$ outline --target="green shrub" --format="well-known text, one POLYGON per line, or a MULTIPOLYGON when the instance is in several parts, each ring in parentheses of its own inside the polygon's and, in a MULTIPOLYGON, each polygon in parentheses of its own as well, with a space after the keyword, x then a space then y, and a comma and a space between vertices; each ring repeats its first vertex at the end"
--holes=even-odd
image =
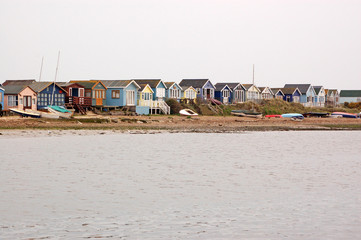
POLYGON ((179 114, 179 111, 183 109, 182 106, 177 100, 173 99, 167 99, 166 102, 168 106, 169 104, 170 109, 170 113, 173 114, 179 114))

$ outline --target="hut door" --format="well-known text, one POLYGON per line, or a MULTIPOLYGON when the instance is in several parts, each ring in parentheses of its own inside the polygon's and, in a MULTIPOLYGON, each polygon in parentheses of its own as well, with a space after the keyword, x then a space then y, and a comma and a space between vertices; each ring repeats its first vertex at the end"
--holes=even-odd
POLYGON ((133 106, 135 102, 135 92, 131 90, 127 91, 126 92, 126 105, 130 106, 129 105, 133 106))
POLYGON ((104 93, 103 92, 105 91, 101 90, 95 90, 96 94, 96 105, 103 105, 103 95, 104 93))
POLYGON ((31 109, 32 105, 32 97, 30 96, 25 96, 23 97, 24 109, 31 109))

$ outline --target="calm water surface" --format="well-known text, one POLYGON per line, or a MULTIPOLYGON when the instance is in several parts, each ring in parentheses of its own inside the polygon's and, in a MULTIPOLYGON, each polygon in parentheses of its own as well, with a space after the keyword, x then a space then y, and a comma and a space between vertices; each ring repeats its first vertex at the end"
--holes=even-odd
POLYGON ((0 160, 0 239, 40 239, 44 238, 57 239, 107 238, 124 239, 360 239, 361 232, 361 132, 253 132, 238 134, 152 134, 146 135, 116 134, 26 138, 0 138, 1 153, 0 160))

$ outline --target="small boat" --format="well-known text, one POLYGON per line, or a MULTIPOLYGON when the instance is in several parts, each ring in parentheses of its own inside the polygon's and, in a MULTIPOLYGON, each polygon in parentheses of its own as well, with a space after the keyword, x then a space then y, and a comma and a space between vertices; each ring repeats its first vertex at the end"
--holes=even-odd
POLYGON ((299 119, 301 120, 305 118, 304 117, 302 114, 296 113, 288 113, 280 115, 284 118, 299 119))
POLYGON ((12 112, 16 113, 22 116, 22 117, 26 117, 39 118, 41 117, 40 113, 33 113, 21 110, 20 109, 10 108, 9 110, 12 112))
POLYGON ((309 113, 304 113, 303 116, 306 117, 328 117, 329 115, 329 113, 321 112, 307 112, 309 113))
POLYGON ((70 118, 73 114, 73 112, 68 110, 63 107, 59 106, 48 106, 49 113, 50 112, 56 114, 60 117, 63 118, 70 118))
POLYGON ((266 118, 282 118, 282 115, 265 115, 266 118))
POLYGON ((241 117, 249 117, 258 118, 262 117, 262 113, 258 112, 255 112, 247 110, 232 110, 231 113, 233 115, 241 117))
POLYGON ((344 118, 357 118, 358 116, 357 114, 342 112, 334 112, 330 115, 333 116, 342 116, 344 118))
POLYGON ((59 119, 59 115, 51 112, 38 111, 34 110, 27 109, 24 111, 31 113, 41 114, 40 115, 40 117, 43 118, 55 119, 59 119))
POLYGON ((184 110, 180 110, 179 113, 180 115, 189 116, 197 116, 198 114, 192 110, 190 109, 182 109, 184 110))
POLYGON ((215 105, 222 105, 222 102, 215 99, 210 99, 211 103, 215 105))

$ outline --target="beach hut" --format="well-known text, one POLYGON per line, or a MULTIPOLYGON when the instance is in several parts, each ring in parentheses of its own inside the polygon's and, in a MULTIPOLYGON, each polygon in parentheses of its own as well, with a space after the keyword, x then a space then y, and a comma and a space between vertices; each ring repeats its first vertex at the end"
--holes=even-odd
POLYGON ((148 84, 152 90, 153 92, 152 99, 155 101, 163 101, 166 97, 166 90, 167 88, 164 82, 160 79, 133 79, 139 86, 144 84, 148 84))
POLYGON ((195 103, 196 101, 197 95, 197 91, 191 86, 183 86, 182 89, 181 101, 187 103, 185 104, 195 103))
POLYGON ((298 88, 283 88, 281 89, 284 95, 283 100, 285 100, 287 102, 292 102, 299 103, 300 101, 301 92, 300 92, 298 88))
POLYGON ((91 99, 91 105, 92 107, 101 108, 105 105, 106 99, 106 91, 107 89, 105 85, 99 80, 71 80, 70 83, 77 83, 83 86, 85 90, 85 97, 90 97, 91 99))
POLYGON ((261 92, 261 99, 272 99, 274 98, 274 94, 272 90, 268 87, 258 87, 261 92))
POLYGON ((153 96, 154 92, 150 86, 148 85, 150 84, 137 84, 141 87, 140 88, 138 91, 138 101, 136 109, 137 113, 141 115, 145 115, 152 114, 153 112, 153 96))
POLYGON ((65 82, 60 83, 59 81, 58 85, 64 89, 65 89, 66 93, 65 100, 65 106, 68 108, 72 108, 76 109, 80 113, 84 114, 86 113, 86 109, 90 107, 92 105, 92 101, 91 97, 85 97, 85 90, 84 86, 78 83, 73 83, 69 82, 65 83, 65 82))
POLYGON ((316 94, 314 89, 311 84, 286 84, 285 83, 284 88, 298 88, 301 93, 300 102, 303 105, 307 107, 311 107, 315 105, 315 98, 316 94))
POLYGON ((339 105, 339 97, 340 97, 339 93, 337 89, 325 89, 326 99, 326 103, 324 104, 328 107, 334 107, 339 105))
POLYGON ((9 84, 11 85, 4 86, 4 105, 3 110, 7 111, 11 108, 16 108, 22 110, 29 109, 33 110, 37 110, 37 94, 33 89, 28 86, 18 85, 13 85, 9 84))
POLYGON ((228 85, 229 84, 223 83, 217 83, 215 86, 215 99, 219 100, 220 101, 225 104, 228 104, 232 102, 232 100, 231 96, 232 90, 228 85))
POLYGON ((313 87, 315 91, 315 99, 314 106, 320 107, 324 107, 325 105, 326 99, 325 95, 326 96, 325 90, 323 86, 313 86, 313 87))
POLYGON ((37 93, 37 109, 44 109, 48 107, 50 105, 60 106, 64 106, 65 105, 65 101, 66 91, 56 83, 52 82, 35 82, 28 86, 37 93))
POLYGON ((5 91, 2 85, 0 83, 0 105, 1 103, 0 110, 0 114, 2 117, 2 111, 4 108, 4 93, 5 91))
POLYGON ((179 103, 182 97, 182 87, 178 86, 180 85, 174 82, 165 82, 166 88, 167 86, 166 94, 166 98, 176 99, 179 103))
POLYGON ((259 88, 253 84, 241 84, 245 87, 246 91, 246 101, 260 102, 261 98, 261 92, 259 88))
POLYGON ((234 82, 232 83, 228 82, 226 83, 231 90, 231 103, 241 103, 245 102, 246 94, 246 90, 244 86, 240 83, 236 83, 234 82))
POLYGON ((273 96, 275 99, 279 99, 283 100, 285 95, 281 89, 282 88, 271 88, 272 93, 273 91, 273 96))
POLYGON ((197 92, 197 98, 204 100, 211 99, 213 99, 215 96, 215 87, 211 82, 209 79, 183 79, 180 83, 179 85, 183 88, 186 86, 192 86, 197 92))
POLYGON ((122 107, 126 106, 131 108, 133 108, 129 110, 135 110, 135 106, 137 105, 138 95, 138 89, 140 89, 140 86, 133 80, 101 80, 102 82, 106 87, 107 88, 106 93, 106 106, 109 107, 122 107))
POLYGON ((344 104, 346 102, 350 103, 353 102, 361 102, 361 90, 341 90, 340 93, 339 103, 342 104, 344 104))

